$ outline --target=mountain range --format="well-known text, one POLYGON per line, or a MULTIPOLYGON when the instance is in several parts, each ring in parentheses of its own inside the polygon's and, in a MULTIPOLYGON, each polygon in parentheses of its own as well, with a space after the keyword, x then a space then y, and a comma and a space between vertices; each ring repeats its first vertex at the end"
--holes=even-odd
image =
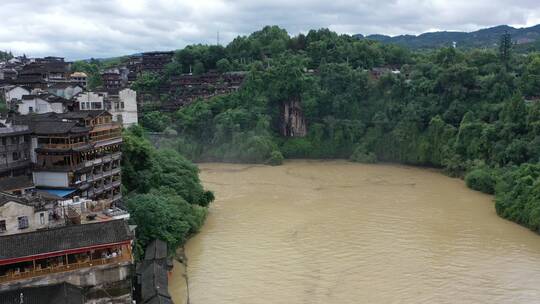
POLYGON ((497 46, 502 35, 506 33, 510 34, 517 49, 525 51, 536 50, 540 49, 540 24, 535 26, 524 28, 516 28, 506 25, 502 25, 471 32, 443 31, 425 33, 418 35, 410 35, 388 36, 380 34, 364 36, 360 34, 355 35, 356 38, 361 39, 375 40, 384 43, 390 43, 405 46, 414 49, 427 49, 452 46, 455 43, 457 47, 468 48, 491 48, 497 46))

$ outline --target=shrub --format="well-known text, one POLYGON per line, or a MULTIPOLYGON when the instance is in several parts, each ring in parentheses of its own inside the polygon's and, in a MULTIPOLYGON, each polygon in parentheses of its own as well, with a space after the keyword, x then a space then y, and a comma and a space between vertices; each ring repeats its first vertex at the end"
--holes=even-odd
POLYGON ((375 163, 377 160, 377 158, 373 152, 371 152, 367 151, 366 147, 362 145, 359 145, 354 151, 350 157, 350 160, 354 162, 365 163, 375 163))
POLYGON ((497 179, 494 171, 488 169, 484 169, 478 168, 480 169, 475 169, 469 172, 465 177, 465 182, 469 188, 489 194, 493 194, 495 190, 495 187, 497 179))
POLYGON ((275 151, 272 151, 270 157, 267 161, 267 164, 274 166, 282 165, 284 158, 281 152, 277 150, 273 150, 275 151))

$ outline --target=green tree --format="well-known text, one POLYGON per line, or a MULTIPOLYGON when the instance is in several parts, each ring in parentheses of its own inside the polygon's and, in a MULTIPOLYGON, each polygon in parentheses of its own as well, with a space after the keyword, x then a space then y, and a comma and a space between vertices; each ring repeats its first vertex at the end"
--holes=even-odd
POLYGON ((217 61, 216 65, 218 72, 222 73, 229 72, 232 70, 231 63, 225 58, 224 58, 217 61))

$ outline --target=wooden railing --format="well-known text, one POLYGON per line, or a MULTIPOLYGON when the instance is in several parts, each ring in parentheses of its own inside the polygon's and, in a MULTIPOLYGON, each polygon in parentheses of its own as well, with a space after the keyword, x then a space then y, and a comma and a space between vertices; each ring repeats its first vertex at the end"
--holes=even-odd
POLYGON ((80 142, 78 143, 62 143, 56 144, 50 143, 42 144, 41 146, 42 148, 51 149, 70 149, 88 146, 91 144, 87 142, 80 142))
POLYGON ((74 263, 66 265, 61 265, 53 267, 49 267, 40 269, 37 268, 21 272, 13 272, 0 276, 0 284, 3 283, 25 279, 48 275, 52 274, 72 271, 80 269, 112 264, 124 262, 133 262, 129 252, 124 252, 121 256, 113 258, 105 258, 82 261, 83 262, 74 263))

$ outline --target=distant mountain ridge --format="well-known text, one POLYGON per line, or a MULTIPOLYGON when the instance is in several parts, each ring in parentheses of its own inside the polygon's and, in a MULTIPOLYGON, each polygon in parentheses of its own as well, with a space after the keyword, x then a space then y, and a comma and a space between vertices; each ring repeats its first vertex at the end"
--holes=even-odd
POLYGON ((471 32, 456 32, 450 31, 430 32, 417 35, 401 35, 392 37, 378 34, 365 36, 358 34, 354 36, 360 39, 365 39, 378 41, 384 43, 391 43, 400 45, 415 49, 430 48, 435 48, 452 46, 454 42, 460 47, 470 48, 474 47, 487 48, 497 47, 501 35, 507 33, 511 34, 513 42, 518 45, 540 46, 540 24, 531 27, 523 28, 516 28, 506 25, 502 25, 471 32))

